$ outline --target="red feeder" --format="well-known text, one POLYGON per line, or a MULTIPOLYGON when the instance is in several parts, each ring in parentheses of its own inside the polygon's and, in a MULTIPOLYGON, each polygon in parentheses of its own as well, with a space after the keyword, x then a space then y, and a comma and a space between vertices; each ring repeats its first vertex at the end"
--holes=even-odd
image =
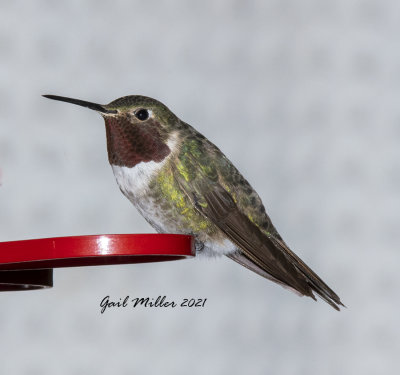
POLYGON ((65 267, 90 266, 135 263, 156 262, 183 259, 195 256, 194 243, 194 238, 188 235, 166 234, 113 234, 109 235, 97 235, 62 237, 4 242, 0 242, 0 291, 9 291, 26 290, 53 287, 52 268, 65 267))

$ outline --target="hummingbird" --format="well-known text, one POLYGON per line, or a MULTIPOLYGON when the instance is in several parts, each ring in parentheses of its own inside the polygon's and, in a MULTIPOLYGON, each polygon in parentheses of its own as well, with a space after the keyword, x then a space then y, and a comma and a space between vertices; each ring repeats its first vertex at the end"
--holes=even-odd
POLYGON ((340 310, 339 306, 344 306, 337 294, 288 247, 272 223, 258 194, 220 149, 191 126, 178 118, 166 105, 152 98, 139 95, 124 96, 105 105, 61 96, 42 95, 47 98, 86 107, 97 112, 104 118, 107 142, 108 159, 120 190, 154 229, 160 233, 190 234, 194 236, 196 254, 210 257, 225 256, 263 277, 293 291, 301 296, 307 296, 316 300, 315 293, 334 308, 340 310))

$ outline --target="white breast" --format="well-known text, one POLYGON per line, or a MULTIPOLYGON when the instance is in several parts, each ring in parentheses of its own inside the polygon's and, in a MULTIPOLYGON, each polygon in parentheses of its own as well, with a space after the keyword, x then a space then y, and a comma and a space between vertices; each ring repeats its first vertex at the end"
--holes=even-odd
POLYGON ((176 150, 178 142, 178 137, 177 133, 173 133, 168 140, 167 144, 171 151, 171 152, 165 159, 160 162, 151 161, 147 162, 141 162, 131 168, 122 166, 111 165, 114 175, 121 190, 132 202, 135 198, 142 196, 146 193, 149 184, 152 179, 163 167, 176 150))
POLYGON ((165 159, 158 163, 153 161, 147 162, 142 162, 131 168, 126 167, 122 166, 111 165, 114 174, 118 184, 122 192, 130 199, 135 197, 139 197, 146 193, 149 184, 151 180, 156 174, 164 165, 167 159, 165 159))

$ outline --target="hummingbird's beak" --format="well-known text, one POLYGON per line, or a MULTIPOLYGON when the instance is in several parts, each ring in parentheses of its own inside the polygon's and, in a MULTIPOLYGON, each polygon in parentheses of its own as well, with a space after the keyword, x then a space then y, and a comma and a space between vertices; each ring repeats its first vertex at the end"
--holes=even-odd
POLYGON ((70 103, 89 108, 90 109, 106 114, 117 113, 117 111, 115 110, 109 110, 107 109, 102 105, 86 101, 61 96, 51 95, 41 95, 44 97, 50 99, 66 102, 70 103))

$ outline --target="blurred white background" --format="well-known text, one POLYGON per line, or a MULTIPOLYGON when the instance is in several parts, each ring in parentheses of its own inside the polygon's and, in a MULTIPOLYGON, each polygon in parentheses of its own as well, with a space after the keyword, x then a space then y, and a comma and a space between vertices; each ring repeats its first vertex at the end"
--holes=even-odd
POLYGON ((3 1, 0 6, 0 241, 56 236, 105 233, 154 232, 119 191, 107 161, 103 120, 93 111, 44 99, 41 94, 56 94, 105 103, 123 95, 140 94, 156 97, 218 145, 259 192, 275 225, 289 245, 338 293, 348 308, 338 313, 322 301, 300 298, 223 258, 216 260, 192 260, 154 264, 55 270, 55 286, 52 290, 0 294, 0 373, 5 374, 40 375, 89 374, 361 374, 394 373, 400 366, 399 238, 400 186, 400 3, 396 1, 298 1, 292 0, 246 1, 43 1, 3 1), (204 309, 124 309, 100 314, 99 301, 108 293, 112 298, 166 295, 168 299, 209 298, 204 309))

